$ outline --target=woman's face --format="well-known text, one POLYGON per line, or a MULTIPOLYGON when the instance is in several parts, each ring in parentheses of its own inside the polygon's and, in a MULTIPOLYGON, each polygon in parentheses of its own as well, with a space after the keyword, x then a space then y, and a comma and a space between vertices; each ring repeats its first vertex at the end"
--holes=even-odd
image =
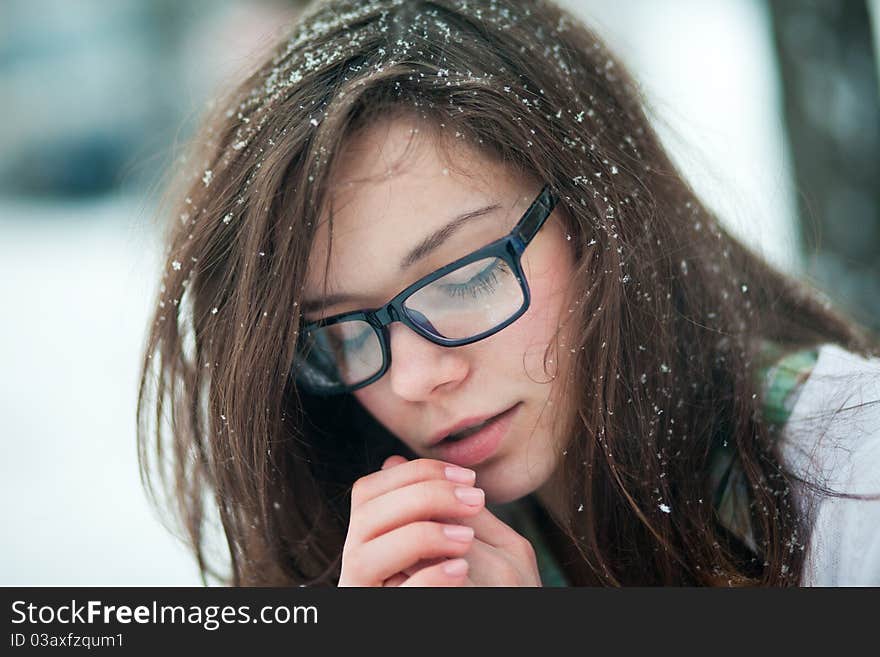
MULTIPOLYGON (((529 494, 548 482, 565 445, 552 426, 563 411, 556 392, 565 375, 558 357, 568 353, 561 330, 557 349, 557 326, 568 314, 565 293, 573 271, 572 242, 568 242, 557 207, 522 255, 522 265, 532 295, 528 312, 495 335, 469 345, 451 348, 433 344, 397 321, 389 326, 392 365, 381 379, 351 394, 383 425, 419 456, 460 463, 474 469, 490 503, 508 502, 529 494), (449 441, 435 444, 440 435, 466 421, 470 424, 502 413, 513 409, 469 443, 486 440, 489 445, 463 455, 450 452, 449 441)), ((463 145, 460 140, 441 151, 423 122, 400 118, 379 123, 351 137, 340 156, 340 165, 331 180, 333 223, 332 247, 327 280, 327 294, 349 294, 356 298, 306 315, 311 320, 343 312, 380 306, 417 279, 509 233, 543 187, 542 181, 525 178, 463 145), (400 261, 429 236, 458 216, 489 207, 486 211, 463 222, 437 248, 401 272, 400 261)), ((329 231, 329 208, 322 217, 310 257, 305 299, 321 299, 329 231)))

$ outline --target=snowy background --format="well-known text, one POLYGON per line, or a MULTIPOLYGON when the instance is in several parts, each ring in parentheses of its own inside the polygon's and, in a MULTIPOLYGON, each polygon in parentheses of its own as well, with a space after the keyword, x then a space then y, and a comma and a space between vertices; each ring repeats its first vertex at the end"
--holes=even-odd
MULTIPOLYGON (((111 3, 8 0, 0 5, 0 214, 0 361, 4 375, 0 381, 0 511, 5 519, 0 554, 0 585, 198 585, 195 562, 147 505, 138 477, 135 446, 135 407, 141 352, 158 278, 159 245, 155 208, 162 189, 160 176, 173 158, 173 142, 185 140, 211 87, 243 70, 291 11, 292 3, 125 1, 111 3)), ((736 232, 780 267, 797 273, 802 267, 788 149, 782 126, 780 84, 767 8, 759 0, 567 0, 602 34, 644 85, 660 133, 698 191, 736 232)))

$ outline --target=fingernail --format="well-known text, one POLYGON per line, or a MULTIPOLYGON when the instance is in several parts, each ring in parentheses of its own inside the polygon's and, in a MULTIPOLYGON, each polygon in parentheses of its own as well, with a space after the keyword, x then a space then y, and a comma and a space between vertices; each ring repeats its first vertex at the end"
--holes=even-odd
POLYGON ((476 475, 475 471, 468 469, 455 466, 450 466, 445 468, 445 477, 449 480, 459 483, 470 484, 474 483, 476 475))
POLYGON ((444 526, 443 530, 447 537, 453 540, 461 542, 468 542, 474 538, 474 529, 468 526, 452 525, 444 526))
POLYGON ((460 576, 465 574, 468 570, 468 562, 464 559, 459 558, 448 561, 444 566, 443 569, 446 574, 450 576, 460 576))
POLYGON ((457 498, 464 503, 470 505, 475 506, 483 504, 484 500, 484 493, 482 489, 471 487, 456 487, 454 491, 457 498))

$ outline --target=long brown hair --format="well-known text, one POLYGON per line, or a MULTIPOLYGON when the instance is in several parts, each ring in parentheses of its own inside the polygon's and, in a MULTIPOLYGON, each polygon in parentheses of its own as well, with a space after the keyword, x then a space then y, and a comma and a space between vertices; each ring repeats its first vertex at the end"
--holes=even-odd
POLYGON ((319 400, 302 392, 290 378, 307 260, 337 152, 353 131, 394 110, 423 115, 443 138, 460 139, 551 184, 559 195, 577 260, 567 321, 575 327, 566 392, 572 408, 563 429, 571 440, 557 474, 567 497, 562 529, 586 567, 569 573, 575 584, 792 585, 801 575, 806 528, 789 495, 793 476, 782 467, 778 448, 761 416, 755 375, 760 340, 772 340, 789 348, 833 342, 866 355, 873 346, 868 337, 803 284, 777 272, 726 232, 674 168, 645 117, 637 87, 595 34, 550 2, 369 1, 321 3, 296 24, 292 36, 209 117, 182 180, 181 206, 173 212, 160 297, 146 347, 138 408, 138 439, 142 479, 156 503, 170 505, 198 560, 203 578, 238 585, 336 584, 348 521, 350 487, 391 453, 409 453, 349 395, 319 400), (734 445, 748 485, 759 559, 722 528, 706 493, 710 449, 720 439, 734 445), (206 548, 211 512, 217 511, 227 543, 230 571, 210 559, 206 548), (664 514, 658 500, 676 510, 664 514))

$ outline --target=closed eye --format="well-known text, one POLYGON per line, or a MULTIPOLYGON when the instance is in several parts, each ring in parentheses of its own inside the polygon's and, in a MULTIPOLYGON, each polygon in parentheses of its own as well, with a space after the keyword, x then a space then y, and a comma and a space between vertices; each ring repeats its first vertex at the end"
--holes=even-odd
POLYGON ((502 273, 510 271, 506 262, 501 259, 497 258, 491 264, 474 276, 467 282, 459 284, 442 284, 441 287, 450 297, 463 297, 467 295, 474 297, 474 298, 482 294, 493 294, 498 281, 498 275, 502 273))

